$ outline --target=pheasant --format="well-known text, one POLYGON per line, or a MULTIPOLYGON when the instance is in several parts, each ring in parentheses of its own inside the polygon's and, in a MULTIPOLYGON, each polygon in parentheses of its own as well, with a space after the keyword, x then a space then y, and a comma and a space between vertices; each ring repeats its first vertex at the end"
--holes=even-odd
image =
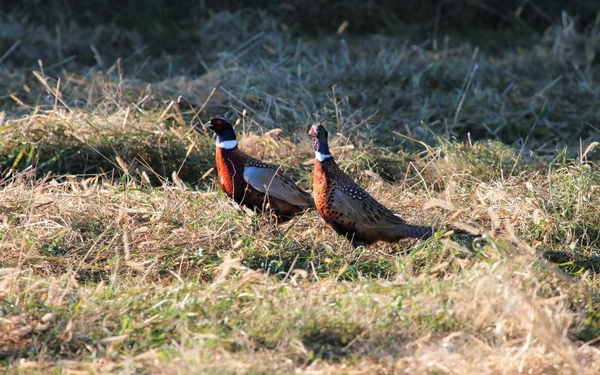
POLYGON ((310 127, 309 135, 313 141, 315 153, 315 159, 313 182, 314 197, 317 211, 327 224, 334 229, 337 233, 346 237, 354 247, 372 244, 378 241, 396 242, 406 237, 426 239, 433 235, 433 227, 411 225, 378 202, 339 168, 329 151, 328 142, 328 134, 323 125, 315 124, 310 127))
POLYGON ((220 188, 230 198, 236 202, 260 213, 274 215, 279 223, 287 221, 306 210, 315 208, 314 201, 311 194, 301 189, 290 179, 282 174, 275 168, 260 161, 246 154, 239 149, 237 139, 232 125, 224 116, 217 116, 211 118, 204 126, 210 129, 216 133, 216 163, 220 188))

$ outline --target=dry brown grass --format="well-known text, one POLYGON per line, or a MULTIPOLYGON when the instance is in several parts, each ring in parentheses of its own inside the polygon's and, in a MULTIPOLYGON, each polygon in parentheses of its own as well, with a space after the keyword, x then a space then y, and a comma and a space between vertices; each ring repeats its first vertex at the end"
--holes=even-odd
MULTIPOLYGON (((381 35, 295 39, 265 14, 222 14, 209 21, 204 31, 235 23, 229 36, 211 33, 197 51, 208 71, 199 77, 182 76, 145 83, 121 72, 119 63, 105 73, 86 72, 82 66, 57 74, 17 75, 25 69, 13 65, 15 80, 3 80, 14 97, 3 97, 4 118, 0 126, 0 364, 7 373, 275 373, 595 374, 600 367, 597 260, 600 231, 600 176, 594 139, 599 116, 591 103, 600 91, 590 54, 596 31, 578 35, 565 24, 552 30, 532 48, 491 54, 460 43, 414 45, 381 35), (322 120, 331 132, 331 148, 340 166, 379 200, 412 223, 457 226, 486 234, 473 248, 441 233, 429 240, 376 245, 355 250, 311 212, 281 227, 231 204, 214 184, 214 143, 207 132, 195 133, 190 126, 218 112, 234 118, 242 149, 281 168, 310 190, 312 150, 306 136, 306 124, 322 120)), ((149 61, 155 74, 166 60, 149 61)))

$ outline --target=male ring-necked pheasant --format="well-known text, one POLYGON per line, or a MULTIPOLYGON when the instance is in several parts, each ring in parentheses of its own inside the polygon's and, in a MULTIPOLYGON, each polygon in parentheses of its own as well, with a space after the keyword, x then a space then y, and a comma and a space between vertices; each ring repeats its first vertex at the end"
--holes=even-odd
POLYGON ((296 215, 310 208, 315 208, 314 201, 311 194, 301 189, 290 179, 282 174, 276 169, 246 154, 239 149, 237 139, 232 125, 224 116, 217 116, 210 119, 204 126, 210 129, 216 133, 216 162, 219 185, 225 194, 239 204, 261 213, 267 213, 276 217, 278 222, 288 221, 296 215))
POLYGON ((418 238, 424 239, 432 236, 433 227, 411 225, 378 202, 356 183, 338 167, 330 153, 327 140, 328 134, 322 124, 316 124, 311 126, 309 133, 314 145, 315 157, 313 188, 316 207, 319 214, 338 234, 344 235, 354 247, 371 244, 379 241, 396 242, 405 237, 418 238))

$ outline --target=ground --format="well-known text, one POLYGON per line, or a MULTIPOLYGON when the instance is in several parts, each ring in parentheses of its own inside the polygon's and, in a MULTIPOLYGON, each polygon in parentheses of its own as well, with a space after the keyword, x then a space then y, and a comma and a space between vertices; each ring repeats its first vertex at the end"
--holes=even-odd
POLYGON ((305 34, 264 10, 208 12, 197 27, 173 36, 180 46, 152 44, 145 33, 109 24, 86 27, 66 21, 56 27, 30 22, 17 12, 4 14, 0 27, 3 50, 0 86, 0 365, 6 373, 270 373, 595 374, 600 370, 600 283, 598 278, 600 225, 599 115, 598 23, 582 27, 569 14, 540 30, 509 29, 430 34, 398 22, 378 34, 347 27, 305 34), (354 249, 311 211, 281 226, 236 206, 219 191, 214 168, 214 137, 196 125, 219 113, 234 121, 242 150, 280 168, 307 190, 311 190, 313 150, 307 135, 309 123, 321 122, 329 129, 332 153, 341 167, 378 200, 411 223, 461 229, 475 235, 475 242, 460 240, 444 229, 427 241, 409 240, 354 249))

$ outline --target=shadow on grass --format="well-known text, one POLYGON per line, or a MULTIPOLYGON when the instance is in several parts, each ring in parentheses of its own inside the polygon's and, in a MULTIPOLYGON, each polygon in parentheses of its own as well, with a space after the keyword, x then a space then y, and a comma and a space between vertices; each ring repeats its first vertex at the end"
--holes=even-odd
POLYGON ((161 140, 157 135, 149 135, 141 143, 127 135, 122 137, 113 137, 109 143, 91 145, 79 144, 63 147, 58 144, 45 144, 39 148, 32 144, 23 144, 12 149, 9 155, 0 155, 0 176, 5 175, 10 171, 19 172, 35 167, 37 178, 43 178, 49 174, 54 178, 62 179, 66 175, 88 178, 96 176, 113 181, 122 181, 126 179, 133 179, 154 187, 160 186, 176 172, 180 180, 189 185, 197 185, 204 173, 214 166, 214 156, 210 153, 191 152, 188 156, 184 143, 171 140, 161 140))
POLYGON ((583 274, 585 272, 589 272, 593 274, 597 274, 600 273, 600 256, 586 257, 577 256, 571 251, 546 251, 542 254, 544 258, 567 273, 575 276, 583 274))

